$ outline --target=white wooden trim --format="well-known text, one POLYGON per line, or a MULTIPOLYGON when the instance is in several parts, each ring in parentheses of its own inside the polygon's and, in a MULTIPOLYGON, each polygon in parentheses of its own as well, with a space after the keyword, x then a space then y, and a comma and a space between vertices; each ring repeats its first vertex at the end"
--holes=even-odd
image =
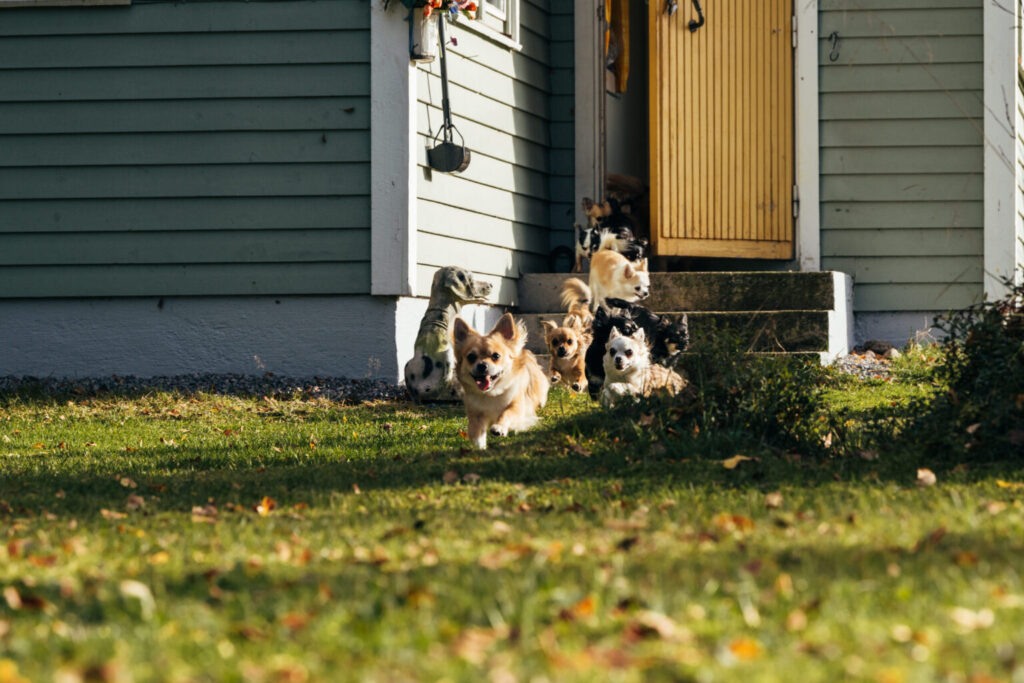
POLYGON ((382 2, 371 2, 370 42, 371 128, 370 132, 371 164, 371 295, 407 296, 416 294, 416 158, 415 65, 409 61, 409 24, 405 19, 405 12, 400 3, 393 2, 391 11, 385 11, 382 2))
POLYGON ((492 27, 485 24, 483 20, 471 20, 461 19, 453 24, 449 24, 449 27, 453 26, 473 32, 485 38, 511 50, 518 51, 522 51, 522 45, 518 39, 519 34, 518 21, 513 29, 513 36, 500 33, 492 27))
POLYGON ((821 269, 820 246, 820 194, 818 44, 818 0, 794 0, 794 9, 797 25, 797 44, 794 57, 795 79, 794 89, 795 161, 796 184, 799 188, 799 215, 795 223, 796 241, 796 259, 801 271, 817 271, 821 269))
POLYGON ((575 175, 574 197, 575 201, 574 214, 580 222, 584 222, 581 216, 581 202, 584 197, 597 198, 603 196, 604 156, 604 68, 602 24, 598 10, 603 7, 603 0, 580 0, 575 4, 574 21, 574 56, 575 70, 574 97, 575 119, 574 155, 575 175))
POLYGON ((987 0, 983 6, 984 62, 984 264, 984 293, 987 300, 999 298, 1007 292, 1001 280, 1015 275, 1019 245, 1017 241, 1017 200, 1016 139, 1017 65, 1016 42, 1017 34, 1015 5, 987 0))

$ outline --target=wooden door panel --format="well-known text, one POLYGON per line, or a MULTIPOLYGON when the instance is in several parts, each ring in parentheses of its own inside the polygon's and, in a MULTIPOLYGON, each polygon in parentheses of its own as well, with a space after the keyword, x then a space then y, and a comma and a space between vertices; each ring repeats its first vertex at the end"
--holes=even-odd
POLYGON ((679 0, 679 11, 669 18, 663 1, 651 0, 649 7, 652 229, 655 253, 661 255, 785 259, 792 258, 794 237, 793 200, 793 55, 791 31, 792 0, 702 0, 706 23, 691 33, 687 23, 698 16, 688 0, 679 0))

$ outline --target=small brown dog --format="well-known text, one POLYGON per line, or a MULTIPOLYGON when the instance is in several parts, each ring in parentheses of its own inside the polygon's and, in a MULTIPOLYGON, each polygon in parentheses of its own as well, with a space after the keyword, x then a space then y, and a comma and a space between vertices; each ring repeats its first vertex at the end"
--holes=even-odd
POLYGON ((575 314, 571 313, 563 319, 561 326, 552 321, 542 319, 541 324, 545 332, 545 340, 551 359, 549 376, 552 384, 558 383, 564 379, 564 383, 572 392, 579 393, 587 386, 585 371, 585 356, 592 339, 589 327, 589 315, 586 322, 575 314))
POLYGON ((469 439, 480 449, 486 449, 487 432, 501 436, 507 435, 510 430, 525 431, 537 423, 536 411, 545 405, 549 388, 549 383, 532 353, 524 348, 527 340, 525 326, 515 321, 511 314, 506 313, 487 335, 480 335, 459 317, 455 319, 453 327, 453 343, 456 361, 455 374, 463 389, 463 401, 467 411, 469 439))

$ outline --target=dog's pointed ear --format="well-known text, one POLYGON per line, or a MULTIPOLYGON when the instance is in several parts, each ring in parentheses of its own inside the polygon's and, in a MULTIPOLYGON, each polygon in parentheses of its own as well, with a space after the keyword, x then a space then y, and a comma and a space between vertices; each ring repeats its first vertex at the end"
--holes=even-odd
POLYGON ((631 335, 634 340, 642 344, 646 342, 646 336, 645 331, 642 327, 638 327, 638 328, 633 335, 631 335))
POLYGON ((623 272, 624 277, 628 280, 633 278, 635 274, 634 268, 631 263, 627 263, 623 272))
POLYGON ((618 328, 619 327, 612 327, 611 331, 609 335, 609 342, 613 341, 613 340, 623 336, 618 328))
POLYGON ((574 330, 579 331, 582 329, 583 325, 580 317, 574 314, 566 317, 566 326, 574 330))
POLYGON ((585 213, 589 214, 592 209, 594 205, 594 201, 588 197, 584 197, 582 200, 582 208, 585 213))
POLYGON ((641 272, 647 272, 648 270, 648 259, 644 258, 640 263, 637 269, 641 272))
POLYGON ((553 321, 547 320, 541 320, 540 323, 546 335, 556 330, 558 326, 553 321))
POLYGON ((455 317, 452 330, 452 339, 456 349, 462 346, 468 338, 473 332, 472 328, 460 317, 455 317))
POLYGON ((490 334, 499 334, 507 340, 511 341, 515 339, 519 331, 514 319, 510 313, 505 313, 494 326, 490 334))

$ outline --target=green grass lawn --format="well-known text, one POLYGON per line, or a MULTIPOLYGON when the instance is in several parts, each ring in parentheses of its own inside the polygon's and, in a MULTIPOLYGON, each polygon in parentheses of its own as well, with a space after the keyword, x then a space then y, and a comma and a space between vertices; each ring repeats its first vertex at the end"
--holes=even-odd
MULTIPOLYGON (((469 451, 462 407, 419 407, 400 402, 347 406, 322 400, 246 399, 212 395, 48 399, 0 396, 0 516, 6 536, 0 548, 0 680, 268 680, 773 680, 986 681, 1024 678, 1024 474, 1005 465, 934 465, 935 486, 915 485, 922 456, 808 458, 769 450, 691 452, 658 417, 624 421, 564 392, 554 392, 537 430, 491 442, 488 452, 469 451)), ((856 412, 922 395, 930 390, 921 377, 890 383, 839 382, 827 396, 832 408, 856 412)))

